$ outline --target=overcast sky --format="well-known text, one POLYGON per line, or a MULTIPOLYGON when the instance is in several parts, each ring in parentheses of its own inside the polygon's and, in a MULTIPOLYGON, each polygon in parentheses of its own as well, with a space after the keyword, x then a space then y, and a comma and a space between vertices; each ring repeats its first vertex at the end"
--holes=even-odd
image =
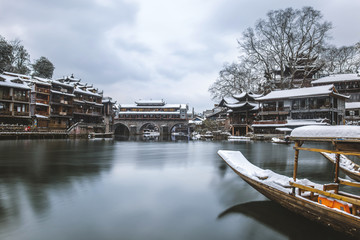
POLYGON ((291 7, 298 9, 304 6, 311 6, 322 12, 325 20, 333 22, 332 43, 338 46, 349 45, 359 42, 360 0, 205 0, 61 0, 57 1, 41 0, 0 0, 0 35, 9 40, 20 39, 30 55, 32 61, 42 56, 47 57, 55 66, 54 79, 73 74, 83 82, 91 84, 104 91, 104 96, 110 96, 119 103, 132 103, 139 99, 163 99, 168 103, 186 103, 197 112, 212 108, 214 104, 207 89, 216 79, 224 63, 236 61, 238 54, 237 41, 246 28, 253 27, 258 19, 265 18, 268 11, 291 7))

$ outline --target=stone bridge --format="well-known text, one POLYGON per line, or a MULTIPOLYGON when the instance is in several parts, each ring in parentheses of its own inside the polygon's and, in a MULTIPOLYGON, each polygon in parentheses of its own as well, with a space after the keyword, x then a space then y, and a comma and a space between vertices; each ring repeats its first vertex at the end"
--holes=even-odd
POLYGON ((151 126, 156 129, 160 132, 160 135, 169 135, 173 131, 174 127, 186 126, 188 125, 188 121, 187 119, 183 119, 159 120, 152 120, 150 119, 148 120, 145 119, 137 120, 115 119, 114 118, 113 127, 114 134, 125 135, 139 135, 143 133, 143 130, 151 126))

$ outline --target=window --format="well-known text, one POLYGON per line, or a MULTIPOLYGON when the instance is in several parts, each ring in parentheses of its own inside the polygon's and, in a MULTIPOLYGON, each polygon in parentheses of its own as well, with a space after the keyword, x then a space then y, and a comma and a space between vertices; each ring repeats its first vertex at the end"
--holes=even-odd
POLYGON ((305 109, 306 107, 306 99, 301 99, 300 102, 300 109, 305 109))

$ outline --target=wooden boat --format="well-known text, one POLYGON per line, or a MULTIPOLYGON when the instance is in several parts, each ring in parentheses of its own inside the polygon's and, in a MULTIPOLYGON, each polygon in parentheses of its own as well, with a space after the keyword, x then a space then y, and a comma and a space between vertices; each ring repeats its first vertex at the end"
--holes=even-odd
MULTIPOLYGON (((344 155, 340 155, 340 170, 341 170, 348 176, 354 180, 360 182, 360 166, 352 161, 344 155)), ((336 164, 336 155, 331 153, 321 152, 322 155, 331 162, 335 164, 336 164)))
POLYGON ((228 136, 228 141, 237 141, 244 142, 251 141, 251 138, 250 137, 242 136, 228 136))
POLYGON ((275 137, 274 136, 271 140, 271 142, 279 144, 289 144, 291 143, 289 139, 282 139, 275 137))
POLYGON ((271 200, 296 213, 339 231, 355 237, 360 238, 360 196, 341 191, 340 186, 345 185, 355 187, 360 187, 360 183, 352 182, 345 180, 339 178, 339 158, 340 154, 355 155, 360 156, 360 148, 351 152, 342 150, 346 143, 358 143, 360 134, 360 127, 349 129, 341 129, 342 135, 338 137, 338 126, 315 126, 316 130, 311 126, 296 128, 291 135, 291 140, 295 141, 295 151, 294 170, 292 178, 274 173, 270 170, 265 170, 258 167, 249 162, 240 151, 229 151, 221 150, 217 152, 224 160, 240 177, 257 190, 271 200), (327 152, 336 154, 335 178, 333 183, 325 184, 318 184, 305 179, 297 179, 297 173, 299 154, 299 150, 304 150, 318 152, 327 152), (308 141, 328 141, 333 143, 335 150, 324 149, 306 148, 301 146, 308 141))

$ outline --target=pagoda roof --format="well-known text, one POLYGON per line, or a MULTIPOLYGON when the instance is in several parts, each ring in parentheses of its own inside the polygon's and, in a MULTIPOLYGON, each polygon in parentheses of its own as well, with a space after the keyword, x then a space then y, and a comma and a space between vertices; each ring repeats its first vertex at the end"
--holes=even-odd
POLYGON ((234 98, 239 101, 244 101, 246 100, 255 101, 255 98, 258 98, 262 96, 262 94, 254 94, 251 92, 244 92, 239 94, 233 95, 233 99, 234 98))
POLYGON ((231 104, 225 103, 225 106, 231 109, 242 110, 258 110, 259 107, 257 103, 243 102, 239 102, 241 103, 237 103, 231 104))

